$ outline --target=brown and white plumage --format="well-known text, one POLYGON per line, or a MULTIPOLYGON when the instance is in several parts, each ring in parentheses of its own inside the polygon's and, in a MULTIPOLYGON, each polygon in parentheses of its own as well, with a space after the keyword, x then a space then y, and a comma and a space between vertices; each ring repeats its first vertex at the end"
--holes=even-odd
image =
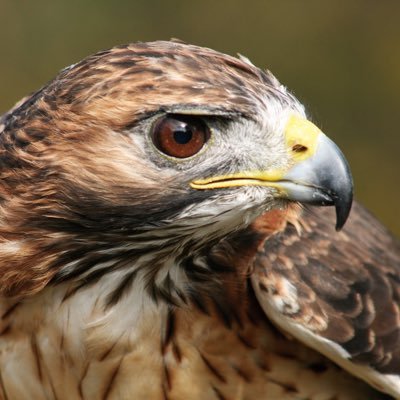
MULTIPOLYGON (((342 232, 335 232, 333 211, 326 208, 302 208, 297 203, 336 204, 339 226, 345 221, 351 200, 351 182, 340 152, 305 120, 304 109, 270 73, 259 70, 243 58, 237 59, 207 49, 176 42, 153 42, 121 46, 94 55, 62 71, 55 79, 1 117, 0 190, 0 311, 0 398, 7 399, 324 399, 381 399, 400 396, 399 365, 400 346, 399 329, 400 248, 398 242, 362 207, 356 204, 342 232), (163 121, 196 126, 207 131, 205 143, 194 156, 176 157, 166 154, 153 135, 163 121)), ((186 138, 177 139, 178 145, 184 146, 186 138)))

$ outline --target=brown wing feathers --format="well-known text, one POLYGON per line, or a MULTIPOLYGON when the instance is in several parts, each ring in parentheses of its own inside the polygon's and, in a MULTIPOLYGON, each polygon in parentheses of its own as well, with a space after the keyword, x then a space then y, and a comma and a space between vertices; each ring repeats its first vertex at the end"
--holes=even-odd
POLYGON ((388 233, 371 214, 359 205, 355 203, 350 219, 342 233, 336 233, 332 227, 333 214, 330 209, 314 209, 310 212, 304 212, 299 222, 303 227, 300 236, 293 224, 288 224, 283 232, 271 236, 258 252, 255 265, 258 274, 261 270, 263 276, 261 289, 265 291, 276 290, 275 296, 285 298, 289 306, 281 308, 283 314, 313 332, 342 346, 356 362, 370 365, 380 372, 393 374, 400 373, 400 326, 399 313, 400 247, 399 242, 388 233), (284 291, 282 282, 289 282, 295 289, 295 298, 292 305, 284 291))

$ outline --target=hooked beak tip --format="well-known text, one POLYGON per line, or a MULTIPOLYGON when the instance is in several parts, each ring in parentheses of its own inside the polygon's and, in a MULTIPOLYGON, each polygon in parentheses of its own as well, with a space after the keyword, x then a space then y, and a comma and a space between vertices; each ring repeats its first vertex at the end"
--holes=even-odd
POLYGON ((342 229, 346 222, 349 216, 351 210, 353 197, 352 195, 352 191, 347 193, 346 194, 345 192, 343 196, 339 197, 339 196, 334 199, 334 202, 336 214, 336 225, 335 227, 336 231, 340 231, 342 229))

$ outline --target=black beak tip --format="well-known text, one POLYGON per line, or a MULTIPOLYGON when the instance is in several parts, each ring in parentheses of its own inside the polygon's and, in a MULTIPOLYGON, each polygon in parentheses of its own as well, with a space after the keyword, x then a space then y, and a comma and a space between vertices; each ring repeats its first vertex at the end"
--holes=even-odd
POLYGON ((337 197, 334 202, 335 206, 336 214, 336 231, 340 231, 342 229, 346 222, 349 216, 351 209, 352 205, 353 195, 352 190, 345 195, 345 196, 341 197, 337 197))
MULTIPOLYGON (((354 183, 348 162, 341 151, 334 145, 337 154, 335 168, 331 169, 327 179, 327 183, 332 195, 332 199, 336 210, 336 231, 340 231, 345 224, 349 216, 352 207, 354 183)), ((334 161, 335 157, 331 157, 334 161)))

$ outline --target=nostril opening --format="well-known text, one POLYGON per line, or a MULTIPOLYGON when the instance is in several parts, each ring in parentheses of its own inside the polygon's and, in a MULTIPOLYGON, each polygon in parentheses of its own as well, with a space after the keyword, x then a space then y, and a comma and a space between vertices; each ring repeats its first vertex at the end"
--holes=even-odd
POLYGON ((292 151, 297 152, 295 153, 299 153, 306 152, 308 149, 309 148, 301 144, 296 144, 292 147, 292 151))

